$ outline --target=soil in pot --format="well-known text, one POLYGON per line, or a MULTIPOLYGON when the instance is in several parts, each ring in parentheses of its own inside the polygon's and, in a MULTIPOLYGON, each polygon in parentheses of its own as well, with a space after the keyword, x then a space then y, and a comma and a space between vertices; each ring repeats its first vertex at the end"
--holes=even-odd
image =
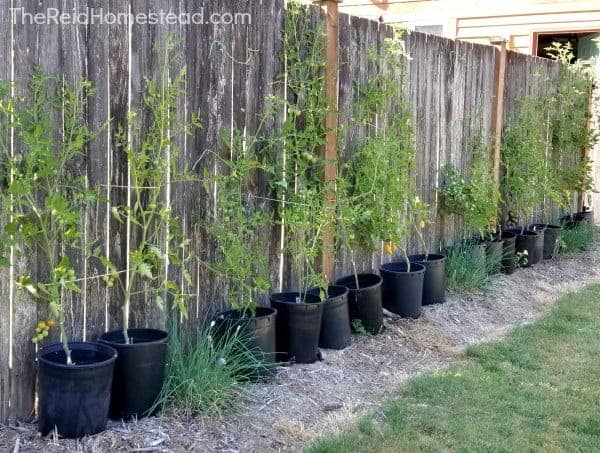
POLYGON ((423 286, 422 305, 427 305, 441 303, 445 302, 446 280, 446 274, 445 267, 447 259, 446 255, 442 254, 429 254, 427 255, 422 254, 418 255, 413 255, 409 256, 409 260, 413 263, 418 263, 424 265, 426 269, 424 276, 423 286))
MULTIPOLYGON (((517 235, 515 243, 515 254, 522 254, 519 263, 520 267, 529 267, 534 264, 534 257, 536 245, 539 249, 540 243, 539 239, 540 233, 526 230, 527 229, 515 228, 506 231, 515 233, 517 235)), ((541 245, 541 250, 543 250, 543 238, 542 236, 541 245)))
POLYGON ((501 268, 502 272, 509 275, 514 273, 516 266, 515 259, 515 255, 516 251, 515 246, 517 234, 509 231, 503 231, 501 237, 503 241, 502 251, 501 268))
POLYGON ((320 353, 318 347, 324 304, 318 296, 309 293, 303 294, 296 292, 274 293, 270 297, 271 307, 277 310, 276 324, 277 340, 277 350, 280 361, 292 361, 298 363, 312 363, 319 359, 320 353))
POLYGON ((423 264, 415 263, 410 263, 410 269, 405 261, 400 261, 383 264, 380 268, 380 272, 383 280, 382 289, 382 298, 383 306, 390 311, 404 317, 418 318, 421 313, 423 294, 424 277, 426 268, 423 264))
POLYGON ((557 247, 557 242, 562 232, 562 228, 558 225, 544 224, 533 224, 528 228, 531 230, 536 231, 542 228, 544 229, 543 259, 551 259, 554 257, 557 247))
POLYGON ((39 366, 38 383, 38 422, 39 430, 43 436, 56 429, 59 436, 69 438, 78 438, 99 433, 106 429, 108 418, 114 367, 118 352, 108 345, 92 343, 74 342, 69 344, 73 365, 66 365, 66 355, 61 344, 55 344, 42 348, 37 354, 39 366))
MULTIPOLYGON (((348 303, 348 287, 331 285, 327 289, 327 294, 326 299, 323 305, 323 313, 319 341, 319 347, 329 349, 343 349, 351 344, 351 334, 350 319, 348 303)), ((311 289, 308 293, 319 295, 319 288, 311 289)))
POLYGON ((337 280, 334 284, 348 288, 348 301, 352 328, 355 332, 362 329, 373 335, 379 334, 383 326, 382 294, 381 292, 382 278, 376 274, 366 273, 346 276, 337 280))
POLYGON ((270 377, 274 374, 276 358, 276 322, 277 310, 269 307, 256 307, 254 311, 237 309, 227 311, 220 313, 213 319, 214 323, 215 335, 222 337, 237 334, 243 341, 246 348, 253 353, 256 358, 262 365, 260 369, 250 369, 244 374, 245 378, 254 381, 270 377))
POLYGON ((118 356, 115 367, 110 413, 110 418, 127 420, 134 417, 138 418, 153 415, 160 409, 155 403, 161 392, 164 381, 169 336, 167 332, 162 330, 138 328, 127 329, 130 343, 126 345, 122 330, 107 332, 101 336, 101 341, 117 350, 118 356))
POLYGON ((492 274, 497 274, 501 272, 502 268, 503 249, 504 241, 500 238, 494 238, 496 239, 486 242, 485 241, 486 251, 486 259, 488 271, 492 274))

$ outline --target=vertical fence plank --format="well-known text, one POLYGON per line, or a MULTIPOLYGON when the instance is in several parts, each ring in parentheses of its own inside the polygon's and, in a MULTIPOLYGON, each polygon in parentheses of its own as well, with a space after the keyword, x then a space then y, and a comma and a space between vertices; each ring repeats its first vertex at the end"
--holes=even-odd
MULTIPOLYGON (((0 266, 0 423, 7 423, 9 415, 10 376, 11 332, 11 290, 10 267, 0 266)), ((12 24, 11 12, 6 8, 1 8, 0 13, 0 29, 6 31, 0 35, 0 83, 11 83, 12 44, 11 40, 12 24)), ((2 130, 3 135, 0 139, 0 143, 7 148, 0 153, 0 163, 11 150, 10 136, 2 130)), ((4 217, 0 217, 0 232, 4 227, 4 217)), ((5 208, 0 202, 0 210, 5 208)), ((8 250, 4 257, 9 258, 8 250)), ((8 177, 3 173, 0 178, 8 177)), ((4 171, 4 167, 0 166, 0 171, 4 171)))
MULTIPOLYGON (((172 176, 169 196, 172 207, 172 214, 178 221, 183 233, 187 237, 191 237, 194 231, 190 229, 190 218, 189 213, 185 206, 185 194, 187 190, 193 190, 195 183, 182 183, 172 176)), ((187 42, 187 24, 179 23, 169 29, 177 46, 176 51, 178 55, 171 70, 172 78, 182 71, 188 71, 185 53, 187 42)), ((180 133, 172 137, 173 149, 177 149, 179 156, 175 165, 177 172, 182 172, 194 164, 188 161, 187 147, 188 139, 185 133, 180 133)), ((180 284, 184 293, 193 294, 195 287, 194 282, 190 285, 184 281, 183 274, 180 269, 170 266, 168 270, 168 278, 180 284)), ((190 121, 190 113, 186 95, 182 94, 177 101, 177 113, 181 121, 190 121)), ((178 13, 188 13, 185 0, 174 0, 172 4, 173 12, 178 13)), ((165 307, 167 320, 171 314, 173 323, 183 319, 182 313, 170 312, 170 303, 165 307)), ((196 261, 186 263, 186 269, 192 278, 196 275, 196 261)), ((191 246, 187 246, 181 251, 184 259, 196 252, 191 246)), ((192 308, 194 304, 189 298, 186 303, 189 315, 193 320, 194 312, 192 308)), ((187 90, 191 81, 187 74, 185 89, 187 90)))
MULTIPOLYGON (((87 34, 87 76, 96 92, 88 106, 88 123, 91 130, 97 133, 90 142, 86 158, 88 187, 101 198, 89 212, 86 224, 86 239, 92 249, 99 247, 102 254, 109 256, 106 246, 109 240, 109 227, 110 217, 108 206, 111 165, 109 142, 112 126, 109 122, 109 26, 96 23, 88 25, 87 34)), ((86 275, 89 279, 86 285, 86 340, 96 340, 107 328, 108 293, 106 285, 99 276, 107 272, 106 267, 97 259, 89 259, 86 264, 86 275)), ((97 10, 106 7, 106 0, 88 0, 88 6, 97 10)))
MULTIPOLYGON (((86 27, 82 23, 58 26, 58 34, 60 45, 58 51, 59 55, 60 67, 57 72, 66 84, 71 85, 81 98, 85 89, 81 85, 82 78, 86 77, 87 73, 86 55, 87 51, 86 27)), ((84 279, 80 284, 81 294, 76 294, 72 292, 66 293, 63 297, 63 309, 65 313, 65 324, 70 340, 79 341, 84 338, 87 325, 86 319, 87 305, 86 254, 85 250, 73 250, 67 249, 65 251, 78 277, 84 279)), ((87 1, 73 0, 63 0, 58 6, 61 10, 76 14, 86 11, 87 1)), ((76 174, 86 175, 86 156, 80 156, 72 163, 70 169, 76 174)), ((81 231, 85 231, 89 221, 87 211, 81 217, 81 231)), ((87 122, 87 110, 81 119, 87 122)), ((87 238, 84 233, 84 247, 87 246, 87 238)), ((96 101, 93 97, 92 104, 96 101)))
MULTIPOLYGON (((127 118, 129 106, 129 80, 130 72, 129 49, 130 42, 128 25, 118 22, 108 26, 109 47, 108 52, 109 58, 108 62, 109 98, 110 138, 108 157, 109 161, 107 171, 109 190, 109 208, 126 205, 127 167, 125 151, 122 143, 118 136, 118 131, 127 131, 127 118)), ((125 270, 127 253, 126 244, 126 225, 110 215, 107 224, 108 230, 106 234, 107 241, 105 247, 109 258, 118 270, 125 270)), ((121 308, 123 300, 122 285, 124 281, 124 274, 120 274, 119 278, 120 282, 108 291, 108 303, 105 308, 105 330, 121 329, 122 325, 122 312, 121 308)), ((108 0, 108 12, 116 14, 128 13, 130 7, 129 1, 119 0, 108 0)))

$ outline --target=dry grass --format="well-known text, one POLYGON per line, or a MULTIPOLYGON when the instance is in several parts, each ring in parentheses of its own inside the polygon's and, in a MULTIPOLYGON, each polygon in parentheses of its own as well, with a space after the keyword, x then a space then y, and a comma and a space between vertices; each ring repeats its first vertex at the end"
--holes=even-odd
POLYGON ((493 276, 489 292, 467 295, 449 294, 446 304, 425 307, 420 320, 387 318, 385 332, 377 337, 355 336, 350 347, 342 351, 326 351, 325 360, 314 364, 283 367, 272 383, 247 385, 239 397, 243 410, 218 419, 204 418, 185 419, 175 414, 125 424, 111 422, 106 433, 77 441, 37 437, 35 424, 0 428, 0 450, 13 451, 18 442, 18 451, 72 452, 143 451, 257 451, 297 450, 320 434, 337 432, 352 422, 365 410, 379 403, 411 377, 425 370, 439 369, 460 358, 465 346, 496 338, 513 326, 534 321, 549 310, 561 295, 600 280, 600 248, 597 244, 587 252, 546 262, 531 269, 517 271, 513 276, 493 276))

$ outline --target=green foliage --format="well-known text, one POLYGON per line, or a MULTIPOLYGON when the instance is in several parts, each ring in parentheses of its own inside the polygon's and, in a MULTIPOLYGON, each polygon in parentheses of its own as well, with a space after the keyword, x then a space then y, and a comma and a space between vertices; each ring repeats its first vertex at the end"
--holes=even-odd
POLYGON ((579 252, 585 250, 594 240, 597 229, 592 223, 584 221, 576 223, 571 229, 564 229, 558 241, 558 247, 560 252, 567 253, 579 252))
POLYGON ((271 98, 271 112, 285 110, 285 119, 279 131, 265 138, 273 155, 283 155, 273 173, 272 186, 280 203, 278 207, 279 221, 283 225, 285 250, 299 276, 301 293, 314 286, 326 287, 327 283, 325 276, 319 268, 318 261, 323 245, 323 230, 333 222, 333 210, 326 201, 330 186, 324 184, 324 162, 321 151, 326 141, 326 117, 330 112, 329 103, 324 86, 326 38, 323 26, 313 24, 307 7, 295 2, 289 2, 285 14, 282 35, 282 50, 280 58, 285 62, 286 73, 280 75, 280 83, 286 83, 287 94, 271 98))
POLYGON ((548 167, 546 157, 549 144, 547 139, 549 126, 547 99, 529 95, 521 100, 516 121, 506 127, 503 133, 502 154, 502 164, 505 169, 501 184, 502 198, 508 210, 513 211, 520 221, 524 223, 534 220, 534 208, 544 206, 544 198, 551 180, 547 175, 548 167))
POLYGON ((158 404, 162 409, 171 408, 180 416, 191 417, 201 414, 214 415, 235 409, 238 405, 238 394, 241 383, 245 381, 248 374, 264 371, 266 366, 258 359, 257 351, 250 350, 246 345, 246 340, 238 331, 233 335, 220 339, 216 338, 214 328, 206 327, 198 330, 195 341, 180 334, 177 328, 172 328, 165 382, 158 404))
POLYGON ((347 164, 341 168, 338 184, 339 213, 338 218, 341 231, 341 239, 352 252, 358 248, 374 252, 383 241, 390 255, 399 246, 407 257, 406 241, 413 231, 422 239, 421 231, 429 217, 428 207, 417 195, 413 174, 414 168, 415 142, 410 110, 404 94, 405 88, 396 76, 402 73, 405 56, 400 36, 385 41, 379 55, 372 55, 379 70, 364 86, 358 87, 360 99, 356 107, 357 119, 363 122, 370 132, 347 164))
POLYGON ((442 185, 440 189, 441 201, 441 210, 446 213, 459 215, 463 217, 466 226, 465 237, 470 236, 474 230, 482 238, 496 232, 496 227, 498 223, 500 195, 498 187, 494 180, 491 164, 487 147, 483 146, 482 136, 473 138, 469 147, 471 161, 468 173, 470 178, 466 181, 452 164, 446 164, 442 169, 442 185))
MULTIPOLYGON (((574 57, 571 46, 554 43, 548 50, 560 64, 559 74, 538 98, 530 95, 521 101, 517 120, 505 129, 503 136, 502 162, 506 170, 502 185, 502 196, 507 207, 523 224, 533 219, 537 207, 549 221, 551 203, 566 210, 570 206, 573 191, 585 192, 592 189, 591 164, 583 151, 598 141, 598 133, 589 130, 589 102, 593 77, 591 71, 580 62, 572 63, 574 57)), ((537 83, 545 83, 540 78, 537 83)))
MULTIPOLYGON (((127 333, 132 298, 139 290, 139 285, 144 284, 144 295, 153 297, 156 304, 162 310, 169 299, 174 309, 179 309, 183 316, 187 316, 185 301, 187 297, 178 283, 168 279, 167 272, 169 266, 178 267, 186 283, 191 285, 191 278, 184 264, 193 256, 182 253, 190 241, 183 236, 178 219, 172 213, 171 200, 167 197, 171 183, 192 179, 188 173, 177 169, 177 162, 180 150, 173 138, 181 134, 189 134, 200 124, 195 116, 188 123, 180 116, 178 100, 185 94, 185 68, 172 75, 171 69, 179 57, 177 50, 178 44, 169 34, 161 45, 155 45, 155 52, 160 62, 160 73, 157 80, 146 80, 146 89, 143 100, 144 112, 150 118, 149 127, 144 130, 136 119, 138 113, 130 112, 128 116, 128 129, 118 125, 118 133, 121 144, 126 153, 131 186, 129 195, 131 204, 112 207, 112 213, 116 220, 128 224, 131 228, 132 243, 129 252, 129 262, 128 277, 122 285, 124 293, 123 312, 123 328, 126 341, 130 342, 127 333)), ((112 272, 115 266, 105 257, 99 257, 112 272)))
POLYGON ((552 192, 554 201, 568 208, 570 197, 572 191, 584 192, 593 189, 593 181, 591 175, 591 163, 588 158, 583 155, 584 150, 593 146, 598 141, 598 133, 593 131, 588 127, 590 116, 589 108, 590 94, 593 81, 593 73, 579 61, 572 63, 574 56, 570 42, 566 44, 553 43, 551 47, 546 49, 560 64, 560 69, 556 84, 556 89, 552 97, 553 102, 550 119, 552 132, 551 141, 553 152, 553 157, 549 162, 553 176, 553 185, 556 189, 552 192))
POLYGON ((596 451, 600 435, 600 424, 597 416, 600 406, 597 394, 600 383, 600 362, 596 359, 600 343, 600 313, 596 308, 600 302, 600 285, 593 285, 583 291, 563 297, 553 312, 541 321, 515 329, 503 340, 471 347, 467 352, 468 358, 446 369, 424 373, 410 380, 398 393, 339 433, 326 436, 306 451, 315 452, 470 451, 596 451))
MULTIPOLYGON (((270 171, 255 153, 256 139, 245 137, 238 132, 234 136, 230 150, 231 159, 222 159, 215 153, 215 157, 221 165, 220 171, 210 176, 206 167, 203 179, 203 183, 207 192, 216 189, 216 209, 213 215, 201 221, 201 225, 216 242, 219 254, 213 263, 202 263, 217 275, 225 279, 226 300, 232 308, 254 311, 256 304, 256 297, 267 292, 270 286, 267 244, 261 241, 260 233, 270 229, 272 225, 272 215, 251 200, 248 188, 249 180, 260 172, 270 171)), ((224 142, 230 141, 230 137, 224 138, 224 142)))
POLYGON ((366 329, 363 324, 361 320, 354 318, 356 319, 352 319, 352 330, 355 334, 370 337, 374 335, 366 329))
MULTIPOLYGON (((87 104, 94 91, 89 81, 82 79, 72 85, 56 76, 45 74, 38 68, 33 72, 28 85, 27 95, 22 98, 10 97, 9 85, 4 84, 1 91, 0 116, 3 143, 0 149, 3 175, 2 212, 6 222, 0 241, 3 247, 13 245, 17 257, 35 255, 40 271, 35 280, 29 274, 18 277, 17 285, 38 299, 47 302, 53 316, 57 318, 68 362, 70 363, 70 352, 67 347, 68 335, 65 329, 62 301, 65 295, 80 292, 78 276, 66 253, 88 253, 83 238, 83 226, 81 214, 95 199, 94 192, 86 188, 85 176, 78 171, 80 162, 92 133, 84 119, 87 104), (12 153, 8 142, 11 128, 14 132, 15 149, 12 153)), ((41 340, 37 330, 32 342, 36 343, 41 340)), ((8 264, 5 254, 1 262, 8 264)))

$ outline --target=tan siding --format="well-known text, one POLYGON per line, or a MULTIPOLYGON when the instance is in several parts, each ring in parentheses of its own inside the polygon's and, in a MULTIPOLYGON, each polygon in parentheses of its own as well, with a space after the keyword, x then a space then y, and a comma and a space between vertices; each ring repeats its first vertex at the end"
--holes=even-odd
POLYGON ((520 36, 526 36, 533 32, 542 32, 588 30, 600 30, 600 13, 598 13, 598 18, 590 20, 571 20, 568 15, 563 15, 563 20, 554 22, 540 22, 528 24, 491 24, 486 26, 472 27, 464 27, 464 20, 460 20, 457 29, 457 39, 489 37, 490 36, 507 36, 511 35, 520 36))
POLYGON ((498 25, 507 26, 529 25, 540 24, 548 24, 564 22, 596 22, 600 21, 600 9, 595 11, 575 12, 564 12, 556 14, 524 14, 505 16, 498 16, 482 18, 467 18, 469 17, 458 18, 458 26, 462 28, 500 26, 498 25))
POLYGON ((384 22, 398 25, 411 29, 416 26, 440 24, 444 26, 444 36, 485 44, 489 43, 489 38, 493 36, 504 36, 510 39, 510 48, 520 52, 529 53, 533 32, 588 31, 600 30, 600 0, 460 0, 416 1, 392 3, 383 1, 374 1, 372 5, 368 0, 344 0, 339 7, 345 12, 375 19, 382 17, 384 22))

